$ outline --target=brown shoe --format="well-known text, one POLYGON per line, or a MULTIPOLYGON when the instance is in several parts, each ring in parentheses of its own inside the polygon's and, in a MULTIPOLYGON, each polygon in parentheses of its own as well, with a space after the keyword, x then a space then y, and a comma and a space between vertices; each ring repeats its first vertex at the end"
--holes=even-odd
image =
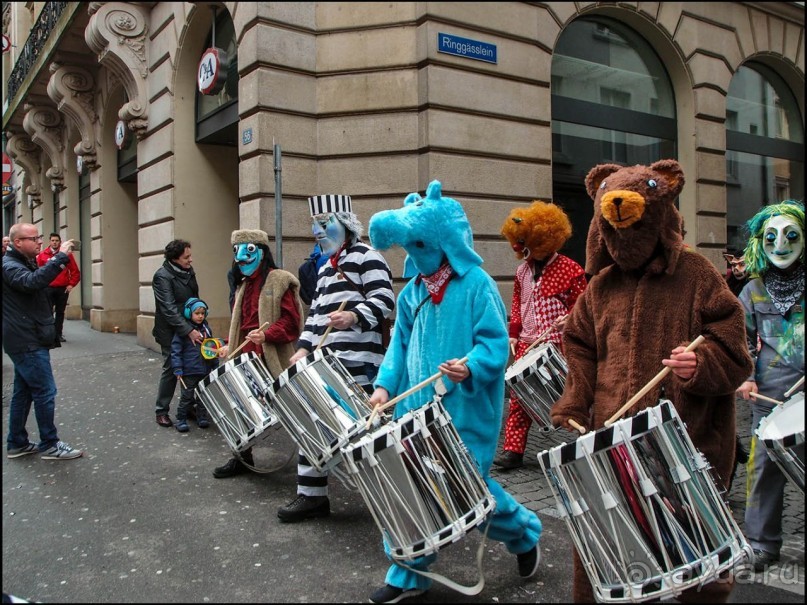
POLYGON ((156 416, 156 422, 161 426, 166 427, 170 427, 174 425, 170 418, 167 414, 161 414, 156 416))
POLYGON ((504 450, 502 454, 494 460, 493 464, 502 469, 503 470, 510 470, 522 467, 523 465, 523 454, 508 450, 504 450))

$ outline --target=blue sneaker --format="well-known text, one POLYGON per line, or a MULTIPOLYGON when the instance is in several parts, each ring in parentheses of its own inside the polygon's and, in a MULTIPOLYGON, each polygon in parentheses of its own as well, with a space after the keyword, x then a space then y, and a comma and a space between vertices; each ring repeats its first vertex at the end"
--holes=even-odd
POLYGON ((183 433, 188 432, 189 430, 189 426, 186 419, 178 419, 175 424, 175 427, 178 432, 183 433))
POLYGON ((36 445, 30 443, 25 446, 17 448, 12 448, 7 450, 7 458, 11 459, 19 457, 26 455, 37 453, 38 449, 36 445))

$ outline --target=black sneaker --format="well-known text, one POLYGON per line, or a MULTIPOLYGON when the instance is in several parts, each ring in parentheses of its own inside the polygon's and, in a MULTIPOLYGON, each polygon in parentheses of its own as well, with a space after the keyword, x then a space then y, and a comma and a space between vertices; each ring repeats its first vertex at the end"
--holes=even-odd
POLYGON ((419 589, 410 589, 406 590, 389 585, 385 585, 374 592, 370 597, 370 602, 381 604, 390 604, 397 603, 405 599, 421 595, 426 591, 419 589))
POLYGON ((328 496, 306 496, 299 493, 294 500, 285 506, 278 509, 277 516, 281 522, 296 522, 311 518, 328 516, 330 513, 330 506, 328 496))
POLYGON ((525 578, 530 578, 536 573, 541 559, 540 552, 540 548, 537 544, 533 549, 524 553, 517 555, 518 569, 520 577, 525 578))
POLYGON ((523 455, 506 449, 501 455, 494 460, 494 464, 504 470, 510 470, 522 467, 523 465, 523 455))
MULTIPOLYGON (((213 474, 214 478, 227 478, 248 472, 250 470, 240 459, 233 457, 225 464, 214 469, 213 474)), ((254 463, 251 454, 242 456, 243 460, 248 464, 254 466, 254 463)))

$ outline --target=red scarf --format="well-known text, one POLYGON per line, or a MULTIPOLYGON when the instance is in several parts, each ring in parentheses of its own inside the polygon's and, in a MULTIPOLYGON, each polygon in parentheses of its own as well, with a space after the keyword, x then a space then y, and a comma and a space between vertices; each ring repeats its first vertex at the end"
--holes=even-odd
POLYGON ((454 274, 452 267, 446 262, 436 271, 431 275, 427 276, 419 275, 417 279, 422 279, 431 297, 432 302, 436 305, 442 301, 449 282, 454 274))
POLYGON ((339 248, 329 259, 332 266, 335 270, 337 268, 338 262, 337 262, 342 252, 346 249, 348 242, 346 239, 339 248))

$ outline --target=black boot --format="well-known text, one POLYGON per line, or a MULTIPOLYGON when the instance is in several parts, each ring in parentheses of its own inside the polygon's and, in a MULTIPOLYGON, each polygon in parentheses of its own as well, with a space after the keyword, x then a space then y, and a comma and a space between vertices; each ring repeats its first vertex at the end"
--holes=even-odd
MULTIPOLYGON (((214 478, 227 478, 248 472, 250 470, 238 457, 233 457, 225 464, 214 469, 213 474, 214 478)), ((254 462, 250 451, 242 453, 241 457, 243 461, 252 466, 254 466, 254 462)))
POLYGON ((297 522, 309 518, 329 516, 330 512, 329 498, 326 496, 306 496, 299 493, 296 498, 290 503, 285 506, 278 509, 277 515, 281 522, 297 522))
POLYGON ((207 414, 206 409, 200 405, 197 405, 196 414, 196 421, 198 427, 204 429, 210 426, 209 418, 207 414))
POLYGON ((523 455, 509 450, 505 450, 502 454, 494 460, 494 464, 504 470, 510 470, 522 467, 523 465, 523 455))

